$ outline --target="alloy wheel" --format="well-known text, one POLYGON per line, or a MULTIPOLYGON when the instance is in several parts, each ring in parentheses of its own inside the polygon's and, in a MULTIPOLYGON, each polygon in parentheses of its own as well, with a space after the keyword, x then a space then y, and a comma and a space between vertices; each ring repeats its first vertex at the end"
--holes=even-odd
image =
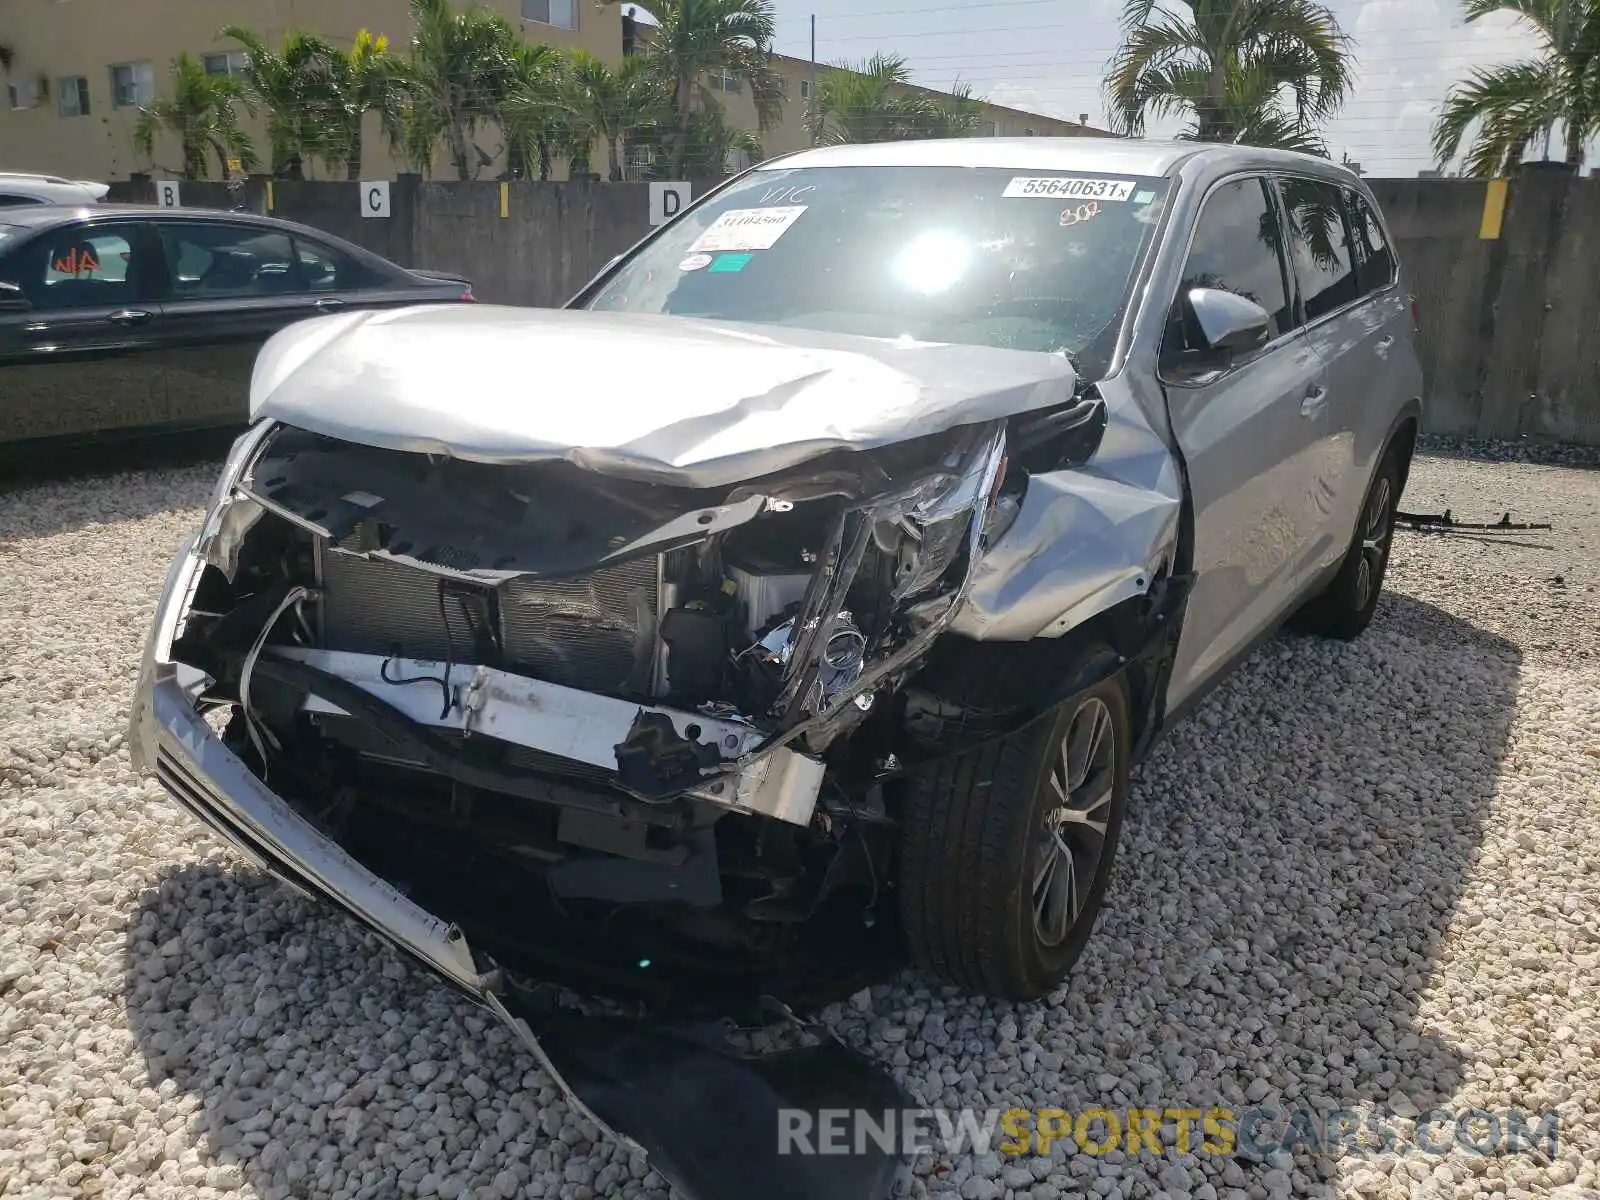
POLYGON ((1055 948, 1065 942, 1085 909, 1092 884, 1107 846, 1106 832, 1111 813, 1116 775, 1116 743, 1111 712, 1105 702, 1092 696, 1080 704, 1058 745, 1047 783, 1049 802, 1033 854, 1032 895, 1035 931, 1041 944, 1055 948))
POLYGON ((1360 559, 1357 565, 1356 588, 1356 606, 1358 611, 1367 607, 1380 580, 1389 550, 1392 531, 1390 512, 1392 493, 1389 479, 1385 477, 1379 479, 1362 517, 1360 559))

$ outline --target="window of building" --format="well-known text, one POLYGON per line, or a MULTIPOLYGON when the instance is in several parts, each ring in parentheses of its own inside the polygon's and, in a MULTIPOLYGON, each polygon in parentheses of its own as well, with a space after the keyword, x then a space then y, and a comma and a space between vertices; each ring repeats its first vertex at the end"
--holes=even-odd
POLYGON ((88 81, 86 77, 79 76, 61 77, 57 82, 57 91, 58 111, 62 117, 76 117, 90 115, 90 101, 88 81))
POLYGON ((640 181, 648 179, 655 162, 655 150, 654 146, 630 146, 626 148, 623 165, 624 179, 628 181, 640 181))
POLYGON ((153 65, 149 60, 116 64, 110 67, 112 102, 114 107, 138 107, 152 103, 155 95, 153 65))
POLYGON ((303 291, 289 238, 285 234, 255 226, 212 223, 174 223, 159 224, 160 239, 168 264, 173 299, 266 296, 303 291))
POLYGON ((737 93, 741 91, 741 81, 734 72, 724 69, 724 70, 708 73, 708 84, 711 89, 728 93, 737 93))
POLYGON ((1023 136, 1032 137, 1036 135, 1034 129, 1030 127, 1023 129, 1023 136))
POLYGON ((1221 289, 1251 300, 1273 315, 1273 336, 1281 334, 1293 326, 1277 213, 1260 178, 1249 178, 1222 184, 1209 195, 1198 219, 1162 356, 1170 362, 1178 361, 1182 352, 1203 349, 1197 330, 1191 328, 1182 299, 1193 288, 1221 289))
POLYGON ((1343 196, 1337 185, 1288 176, 1278 181, 1289 223, 1290 242, 1305 320, 1313 321, 1357 300, 1355 269, 1345 222, 1343 196))
POLYGON ((207 75, 224 75, 232 77, 241 77, 246 74, 249 64, 249 55, 243 51, 227 51, 206 54, 202 57, 203 69, 207 75))
POLYGON ((561 28, 576 29, 578 24, 577 9, 577 0, 521 0, 521 14, 523 19, 561 28))
POLYGON ((10 108, 14 110, 27 109, 34 107, 38 100, 36 80, 28 79, 19 79, 8 84, 8 98, 10 108))
POLYGON ((803 78, 800 82, 800 98, 806 100, 810 99, 812 95, 812 80, 803 78))
POLYGON ((997 132, 997 122, 993 120, 988 120, 979 122, 977 129, 977 135, 981 137, 994 137, 997 132))

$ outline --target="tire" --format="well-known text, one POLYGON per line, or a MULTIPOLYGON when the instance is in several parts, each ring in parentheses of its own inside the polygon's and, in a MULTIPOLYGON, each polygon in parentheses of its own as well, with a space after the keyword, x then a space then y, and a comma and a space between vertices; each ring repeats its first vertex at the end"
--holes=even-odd
POLYGON ((1392 446, 1384 457, 1364 499, 1344 561, 1332 582, 1297 613, 1289 626, 1297 632, 1339 640, 1352 640, 1361 634, 1370 623, 1377 606, 1392 547, 1395 514, 1402 485, 1399 457, 1392 446))
MULTIPOLYGON (((915 964, 968 992, 1021 1001, 1041 998, 1062 984, 1089 938, 1106 889, 1127 804, 1130 736, 1127 684, 1120 674, 1090 687, 1020 732, 935 763, 909 779, 901 849, 900 901, 902 922, 915 964), (1101 730, 1091 771, 1078 772, 1077 761, 1090 746, 1092 727, 1101 730), (1063 745, 1074 747, 1073 774, 1064 779, 1063 745), (1042 866, 1051 869, 1043 889, 1033 887, 1042 866), (1051 835, 1053 862, 1043 857, 1047 835, 1051 835), (1087 776, 1078 787, 1062 787, 1079 774, 1087 776), (1082 813, 1078 818, 1062 820, 1064 812, 1082 813)), ((1110 651, 1099 648, 1084 660, 1105 662, 1110 651)))

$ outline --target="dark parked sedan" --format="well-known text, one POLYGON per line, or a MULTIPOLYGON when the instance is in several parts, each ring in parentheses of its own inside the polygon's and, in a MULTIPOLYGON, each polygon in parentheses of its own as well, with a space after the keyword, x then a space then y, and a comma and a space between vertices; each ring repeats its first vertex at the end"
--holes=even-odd
POLYGON ((8 457, 57 444, 243 424, 247 419, 248 384, 256 352, 269 336, 293 322, 333 311, 473 300, 470 283, 456 276, 401 267, 341 239, 286 221, 241 212, 98 205, 7 208, 0 215, 0 449, 8 457))

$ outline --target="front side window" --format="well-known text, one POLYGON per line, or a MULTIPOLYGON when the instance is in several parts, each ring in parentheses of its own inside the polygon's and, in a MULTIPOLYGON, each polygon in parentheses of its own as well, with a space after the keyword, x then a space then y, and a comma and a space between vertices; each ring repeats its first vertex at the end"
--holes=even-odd
POLYGON ((1192 328, 1182 301, 1189 289, 1210 288, 1229 292, 1254 302, 1273 316, 1272 335, 1277 336, 1294 328, 1282 254, 1282 239, 1276 212, 1262 179, 1253 177, 1222 183, 1207 196, 1198 219, 1169 326, 1165 353, 1203 350, 1197 329, 1192 328))
POLYGON ((1312 322, 1347 305, 1358 298, 1354 263, 1346 228, 1342 192, 1335 184, 1295 177, 1285 177, 1279 183, 1288 220, 1290 245, 1305 319, 1312 322))
POLYGON ((281 232, 250 226, 205 223, 185 224, 167 223, 159 225, 160 239, 167 262, 172 300, 273 296, 305 290, 296 267, 289 238, 281 232))
POLYGON ((90 115, 90 102, 88 80, 81 76, 61 77, 57 82, 58 111, 62 117, 78 117, 90 115))
POLYGON ((36 311, 124 306, 140 299, 133 247, 138 238, 136 225, 104 225, 86 226, 79 224, 53 230, 21 247, 7 263, 1 278, 19 285, 36 311))
POLYGON ((1148 248, 1170 188, 1165 179, 990 168, 873 166, 775 169, 751 173, 673 223, 617 269, 586 304, 592 309, 687 316, 788 326, 867 336, 1074 354, 1085 373, 1100 373, 1109 362, 1136 270, 1148 248))
POLYGON ((137 107, 147 105, 154 100, 154 72, 152 62, 146 60, 112 65, 110 70, 113 107, 137 107))
POLYGON ((1348 189, 1347 198, 1353 239, 1357 254, 1357 267, 1362 295, 1387 287, 1396 280, 1396 266, 1394 256, 1385 236, 1380 222, 1370 203, 1358 192, 1348 189))

